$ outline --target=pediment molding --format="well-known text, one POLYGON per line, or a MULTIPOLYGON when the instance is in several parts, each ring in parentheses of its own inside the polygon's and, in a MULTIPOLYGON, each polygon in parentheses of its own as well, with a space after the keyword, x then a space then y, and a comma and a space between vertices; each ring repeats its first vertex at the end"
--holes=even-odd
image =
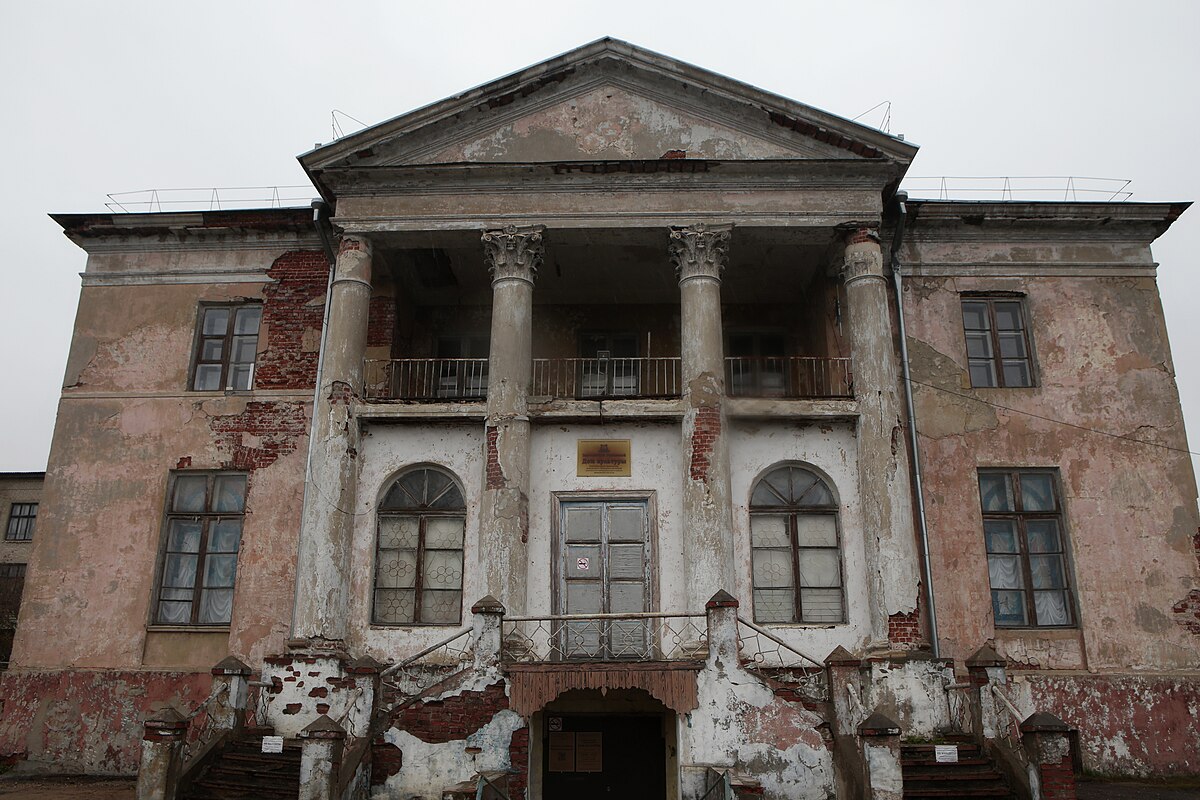
POLYGON ((453 144, 477 138, 607 85, 654 103, 674 113, 697 118, 744 135, 784 152, 780 157, 885 160, 907 167, 916 153, 916 146, 868 127, 702 69, 617 40, 603 39, 471 90, 379 124, 302 155, 301 164, 315 177, 330 168, 354 166, 391 166, 426 162, 453 144))

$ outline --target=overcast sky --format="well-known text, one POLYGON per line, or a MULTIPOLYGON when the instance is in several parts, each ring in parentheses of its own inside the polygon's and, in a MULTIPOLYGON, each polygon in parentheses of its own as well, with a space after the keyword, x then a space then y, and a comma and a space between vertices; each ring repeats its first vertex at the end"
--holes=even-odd
MULTIPOLYGON (((5 256, 0 264, 0 359, 7 385, 0 399, 0 470, 44 470, 86 255, 66 239, 46 213, 104 211, 108 193, 155 188, 288 185, 306 182, 294 156, 332 138, 330 114, 334 108, 373 124, 609 34, 849 118, 891 100, 891 130, 922 146, 910 175, 1095 176, 1131 179, 1134 200, 1189 200, 1200 197, 1200 169, 1196 153, 1200 67, 1200 2, 1120 2, 798 2, 502 2, 409 3, 361 2, 41 2, 5 3, 0 15, 0 143, 9 163, 0 209, 5 256)), ((1197 311, 1200 207, 1185 214, 1153 247, 1193 451, 1200 451, 1200 315, 1197 311)), ((880 124, 880 110, 863 120, 880 124)), ((358 126, 342 119, 347 134, 358 126)))

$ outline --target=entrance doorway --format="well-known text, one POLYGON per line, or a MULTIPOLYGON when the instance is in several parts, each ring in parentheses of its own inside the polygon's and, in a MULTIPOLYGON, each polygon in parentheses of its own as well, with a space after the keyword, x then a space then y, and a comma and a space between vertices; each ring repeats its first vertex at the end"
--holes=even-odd
MULTIPOLYGON (((576 615, 639 613, 649 611, 651 602, 652 546, 648 501, 643 499, 561 500, 560 508, 557 574, 556 614, 576 615)), ((608 620, 568 621, 557 644, 564 659, 644 659, 650 656, 651 640, 644 620, 608 620)))
POLYGON ((560 715, 546 711, 543 727, 543 800, 662 800, 666 794, 666 744, 663 729, 664 719, 662 715, 619 716, 615 715, 560 715))

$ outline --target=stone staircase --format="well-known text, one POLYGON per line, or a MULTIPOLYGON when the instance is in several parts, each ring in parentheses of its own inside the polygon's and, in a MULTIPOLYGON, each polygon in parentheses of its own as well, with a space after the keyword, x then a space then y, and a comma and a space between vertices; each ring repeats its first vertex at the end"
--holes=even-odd
POLYGON ((282 753, 261 753, 261 736, 273 734, 272 730, 251 728, 244 731, 241 737, 225 746, 180 795, 181 800, 296 800, 299 794, 301 750, 298 744, 285 743, 282 753))
POLYGON ((1006 800, 1017 800, 1017 796, 994 762, 968 737, 951 737, 944 743, 956 745, 958 753, 958 762, 950 763, 936 761, 934 744, 901 744, 901 754, 904 798, 1002 798, 1006 800))

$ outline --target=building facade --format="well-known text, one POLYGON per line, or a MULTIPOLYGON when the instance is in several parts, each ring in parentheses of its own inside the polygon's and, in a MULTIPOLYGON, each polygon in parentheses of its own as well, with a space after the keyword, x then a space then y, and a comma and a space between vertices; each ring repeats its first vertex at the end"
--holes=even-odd
POLYGON ((44 473, 24 472, 0 473, 0 509, 4 522, 4 537, 0 544, 0 665, 7 666, 10 659, 23 590, 26 569, 36 529, 44 473))
POLYGON ((918 148, 904 140, 608 38, 300 156, 322 200, 311 209, 55 216, 88 259, 11 669, 5 676, 0 741, 11 755, 90 772, 142 772, 144 788, 183 776, 183 791, 215 791, 225 752, 278 734, 307 796, 436 797, 481 786, 514 797, 698 797, 727 780, 731 797, 897 797, 930 776, 901 770, 900 744, 951 740, 982 749, 1014 791, 1050 795, 1075 768, 1119 775, 1200 774, 1200 563, 1196 495, 1150 247, 1187 204, 913 201, 896 191, 918 148))

